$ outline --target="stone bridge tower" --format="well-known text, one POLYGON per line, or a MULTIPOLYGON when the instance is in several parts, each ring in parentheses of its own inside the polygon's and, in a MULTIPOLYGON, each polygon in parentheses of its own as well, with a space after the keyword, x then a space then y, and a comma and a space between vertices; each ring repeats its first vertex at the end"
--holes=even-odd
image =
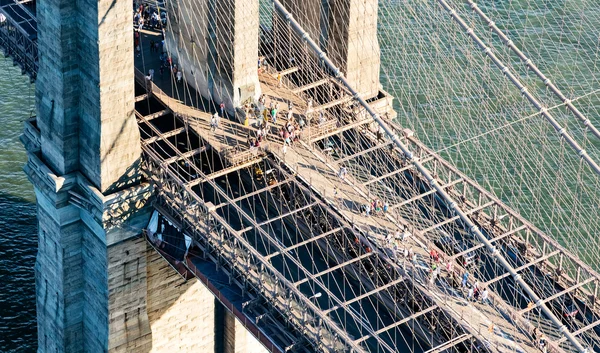
POLYGON ((202 283, 194 279, 185 282, 146 242, 141 234, 151 215, 152 188, 141 179, 139 170, 141 153, 140 136, 134 112, 134 63, 131 1, 104 0, 76 2, 72 0, 37 0, 39 67, 36 88, 37 118, 31 129, 27 128, 23 139, 28 151, 28 161, 24 169, 34 186, 37 199, 39 230, 39 247, 35 269, 39 352, 260 352, 265 349, 227 312, 202 283))

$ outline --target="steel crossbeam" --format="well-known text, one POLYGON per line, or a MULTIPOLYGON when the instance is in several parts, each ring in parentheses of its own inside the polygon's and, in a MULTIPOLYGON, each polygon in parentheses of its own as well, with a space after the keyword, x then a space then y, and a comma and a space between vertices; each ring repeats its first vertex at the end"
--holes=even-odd
MULTIPOLYGON (((294 66, 289 68, 278 72, 277 74, 283 76, 290 74, 291 74, 298 71, 299 69, 299 67, 298 66, 294 66)), ((277 76, 276 74, 275 77, 277 76)))
POLYGON ((148 122, 171 113, 172 112, 168 109, 163 109, 161 111, 144 116, 144 120, 148 122))
MULTIPOLYGON (((529 228, 525 225, 523 225, 510 231, 504 233, 498 236, 491 239, 490 238, 490 243, 494 243, 512 235, 520 231, 529 228)), ((468 249, 454 255, 450 258, 454 259, 469 253, 478 249, 482 248, 486 245, 482 243, 468 249)))
POLYGON ((319 200, 306 205, 292 211, 285 213, 273 218, 269 219, 258 224, 259 228, 270 223, 284 218, 295 214, 302 211, 320 204, 319 200))
MULTIPOLYGON (((288 178, 274 184, 244 195, 239 197, 232 200, 232 202, 238 202, 248 198, 273 189, 281 186, 293 180, 295 178, 291 177, 293 178, 288 178)), ((215 206, 216 209, 220 208, 229 204, 228 202, 224 202, 215 206)))
POLYGON ((336 305, 324 311, 325 314, 329 314, 331 312, 344 307, 350 305, 355 302, 359 301, 372 295, 380 292, 386 289, 402 282, 406 279, 400 278, 390 282, 382 286, 376 288, 352 299, 344 302, 338 305, 336 305))
POLYGON ((147 99, 150 96, 147 94, 143 94, 135 97, 135 103, 140 102, 147 99))
POLYGON ((343 163, 362 155, 366 155, 368 153, 388 146, 393 145, 392 144, 391 140, 387 142, 383 143, 361 151, 337 160, 336 162, 341 163, 343 163))
MULTIPOLYGON (((457 220, 461 218, 461 216, 457 215, 427 228, 422 231, 423 234, 427 233, 440 227, 444 225, 452 222, 457 220)), ((497 202, 495 201, 491 201, 487 203, 464 212, 465 215, 469 215, 482 210, 495 204, 497 202)))
MULTIPOLYGON (((538 263, 544 261, 557 254, 561 253, 561 251, 560 250, 556 250, 546 255, 536 259, 533 261, 526 264, 515 269, 515 273, 521 271, 538 263)), ((511 276, 511 273, 508 272, 490 280, 485 283, 486 285, 487 286, 498 281, 507 277, 511 276)))
POLYGON ((198 185, 207 181, 213 180, 220 177, 231 173, 251 166, 263 160, 262 156, 257 158, 258 159, 254 159, 247 162, 226 168, 221 170, 193 180, 186 183, 187 186, 192 187, 198 185))
POLYGON ((313 280, 326 274, 342 268, 349 265, 362 260, 371 256, 374 255, 374 252, 367 252, 367 253, 332 267, 318 273, 312 275, 311 278, 307 277, 292 284, 296 287, 312 279, 313 280))
MULTIPOLYGON (((437 190, 433 189, 431 189, 431 190, 413 197, 412 198, 391 206, 390 205, 390 210, 391 210, 407 205, 411 203, 419 200, 429 195, 433 194, 437 192, 437 190)), ((444 190, 445 189, 460 183, 464 181, 463 177, 448 183, 441 186, 444 190)))
MULTIPOLYGON (((362 185, 366 186, 392 176, 403 172, 410 169, 414 168, 414 165, 409 164, 409 165, 400 168, 396 170, 380 176, 366 182, 362 185)), ((436 158, 432 156, 430 157, 425 158, 420 162, 422 163, 426 163, 435 159, 436 158)))
POLYGON ((281 255, 288 252, 300 247, 316 241, 320 239, 324 238, 337 232, 343 230, 343 227, 339 227, 318 235, 291 246, 275 252, 264 257, 268 260, 276 256, 281 255))
POLYGON ((143 143, 147 144, 151 144, 160 141, 164 140, 177 135, 187 130, 186 129, 185 127, 181 127, 164 133, 162 133, 157 129, 159 135, 148 138, 143 140, 143 143))
POLYGON ((354 128, 361 125, 362 125, 373 122, 372 121, 371 117, 366 119, 360 120, 341 127, 334 130, 323 135, 318 136, 310 140, 311 144, 321 140, 338 134, 354 128))
POLYGON ((325 103, 321 105, 313 107, 311 110, 307 111, 308 114, 313 113, 330 108, 331 108, 338 105, 349 102, 349 101, 353 100, 353 96, 346 96, 341 98, 340 98, 330 102, 325 103))
POLYGON ((303 86, 293 89, 292 92, 296 94, 300 93, 312 88, 315 88, 324 84, 328 83, 330 80, 329 78, 325 78, 303 86))
MULTIPOLYGON (((572 334, 575 336, 579 335, 599 325, 600 325, 600 320, 598 320, 596 321, 591 323, 582 328, 578 329, 578 330, 573 332, 572 334)), ((566 341, 568 339, 565 337, 563 337, 557 341, 557 343, 561 343, 566 341)))
MULTIPOLYGON (((401 320, 387 326, 374 332, 375 335, 378 335, 384 332, 399 326, 412 320, 416 319, 421 316, 426 314, 438 308, 437 304, 427 308, 401 320)), ((374 336, 370 334, 353 341, 358 344, 374 336)))
POLYGON ((443 343, 438 346, 431 349, 425 352, 426 353, 436 353, 445 351, 473 337, 473 335, 471 334, 464 334, 462 335, 457 337, 449 341, 443 343))
POLYGON ((539 307, 539 304, 547 303, 548 302, 559 297, 579 288, 587 284, 596 280, 593 276, 588 279, 570 287, 565 289, 564 290, 549 297, 542 299, 540 303, 535 303, 535 305, 526 308, 522 310, 518 313, 523 314, 532 310, 535 308, 539 307))
POLYGON ((204 146, 200 147, 184 153, 180 156, 178 156, 170 157, 162 162, 166 165, 188 158, 192 157, 206 151, 208 148, 207 146, 204 146))

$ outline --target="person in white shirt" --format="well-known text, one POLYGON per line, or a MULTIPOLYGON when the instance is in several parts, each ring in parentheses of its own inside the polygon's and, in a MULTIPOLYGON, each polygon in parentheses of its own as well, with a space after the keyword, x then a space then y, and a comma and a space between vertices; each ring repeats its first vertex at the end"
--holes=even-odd
POLYGON ((482 304, 484 304, 488 301, 488 297, 489 293, 487 289, 488 288, 484 289, 482 293, 481 300, 482 304))

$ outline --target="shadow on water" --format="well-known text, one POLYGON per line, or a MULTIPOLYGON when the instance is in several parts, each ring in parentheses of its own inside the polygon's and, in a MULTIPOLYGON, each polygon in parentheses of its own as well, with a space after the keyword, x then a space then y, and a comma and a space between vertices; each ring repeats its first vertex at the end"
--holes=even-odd
POLYGON ((37 249, 37 232, 36 205, 27 199, 16 197, 0 190, 0 352, 35 352, 37 344, 37 331, 35 301, 35 287, 34 268, 37 249))

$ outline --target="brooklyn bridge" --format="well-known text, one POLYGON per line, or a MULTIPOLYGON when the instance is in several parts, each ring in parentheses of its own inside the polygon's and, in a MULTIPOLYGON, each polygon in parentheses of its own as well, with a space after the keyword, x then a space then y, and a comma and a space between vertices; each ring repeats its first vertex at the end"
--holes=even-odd
POLYGON ((413 2, 385 0, 190 0, 140 1, 0 0, 0 48, 35 84, 36 114, 26 121, 21 139, 29 155, 24 169, 35 190, 38 206, 39 248, 35 267, 39 352, 600 352, 600 308, 597 304, 600 256, 597 244, 600 182, 597 86, 598 20, 593 1, 555 7, 524 2, 480 6, 471 0, 413 2), (548 19, 539 35, 559 38, 555 47, 520 38, 535 21, 525 19, 523 33, 515 27, 516 19, 539 11, 548 19))

